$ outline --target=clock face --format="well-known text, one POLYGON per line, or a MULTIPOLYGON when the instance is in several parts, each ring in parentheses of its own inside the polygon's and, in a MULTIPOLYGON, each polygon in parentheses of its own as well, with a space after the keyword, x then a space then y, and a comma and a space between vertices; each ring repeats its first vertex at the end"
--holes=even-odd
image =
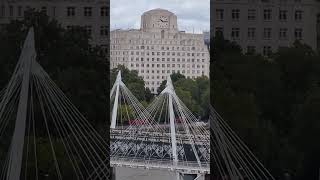
POLYGON ((169 22, 167 17, 165 16, 160 16, 157 21, 158 27, 163 28, 168 28, 169 26, 169 22))

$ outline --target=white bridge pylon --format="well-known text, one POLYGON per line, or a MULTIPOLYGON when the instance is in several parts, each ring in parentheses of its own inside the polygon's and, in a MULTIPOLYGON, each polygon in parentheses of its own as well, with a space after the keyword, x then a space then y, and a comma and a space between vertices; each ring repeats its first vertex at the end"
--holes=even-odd
POLYGON ((164 125, 169 124, 168 128, 164 130, 170 134, 172 150, 173 163, 177 164, 180 162, 188 161, 188 162, 192 161, 197 164, 200 168, 208 168, 210 160, 210 137, 209 130, 205 126, 205 124, 199 121, 186 106, 180 99, 177 95, 174 89, 170 76, 168 76, 166 87, 160 94, 151 104, 147 109, 147 111, 151 116, 157 124, 164 125))
POLYGON ((114 129, 116 125, 116 121, 118 108, 119 92, 120 85, 124 85, 122 81, 121 80, 121 71, 119 71, 114 85, 111 91, 110 96, 110 101, 112 97, 112 95, 114 92, 114 90, 116 94, 115 94, 113 110, 112 111, 112 117, 111 126, 110 128, 114 129))
POLYGON ((155 99, 146 110, 132 94, 128 88, 124 84, 121 80, 121 75, 119 71, 116 81, 111 90, 110 99, 113 104, 111 107, 111 165, 116 166, 139 167, 152 168, 173 170, 179 173, 188 173, 192 172, 196 174, 206 174, 210 173, 209 167, 210 145, 210 138, 208 129, 201 123, 197 119, 178 97, 175 92, 169 76, 165 89, 155 99))
POLYGON ((160 128, 157 126, 152 125, 150 117, 148 116, 148 112, 146 112, 145 108, 138 100, 130 91, 122 81, 121 75, 121 71, 119 71, 116 78, 115 82, 110 92, 110 103, 114 105, 110 106, 111 109, 111 119, 110 130, 118 130, 119 128, 123 129, 138 128, 135 125, 139 124, 145 128, 148 127, 155 127, 160 128))

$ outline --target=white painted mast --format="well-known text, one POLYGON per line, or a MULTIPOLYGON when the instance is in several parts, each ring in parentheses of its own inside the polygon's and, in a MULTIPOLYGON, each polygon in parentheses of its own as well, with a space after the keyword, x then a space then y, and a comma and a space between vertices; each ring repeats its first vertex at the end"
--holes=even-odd
POLYGON ((173 107, 172 97, 175 92, 174 90, 170 76, 169 74, 166 85, 166 87, 162 92, 161 94, 166 93, 168 94, 169 100, 169 104, 168 108, 170 121, 171 141, 172 149, 173 159, 174 165, 177 165, 178 161, 177 150, 176 133, 175 124, 175 119, 173 107))
POLYGON ((22 167, 22 163, 24 148, 24 142, 25 136, 26 124, 28 105, 28 101, 30 84, 30 80, 32 64, 33 60, 35 60, 36 56, 36 52, 34 42, 34 32, 33 28, 30 28, 21 53, 20 59, 22 71, 22 82, 19 102, 16 120, 15 127, 10 149, 9 155, 9 159, 7 173, 7 180, 20 180, 20 176, 22 167))
MULTIPOLYGON (((121 71, 119 70, 115 83, 111 91, 112 94, 115 88, 116 92, 115 99, 114 101, 114 104, 112 112, 112 119, 110 128, 115 129, 116 125, 117 118, 118 104, 119 95, 121 80, 122 82, 121 77, 121 71)), ((111 99, 111 95, 112 95, 111 93, 110 97, 111 99)))

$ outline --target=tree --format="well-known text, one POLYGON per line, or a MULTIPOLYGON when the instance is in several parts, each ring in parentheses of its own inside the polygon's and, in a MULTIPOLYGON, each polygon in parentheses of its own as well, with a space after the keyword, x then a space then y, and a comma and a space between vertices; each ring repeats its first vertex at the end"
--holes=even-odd
MULTIPOLYGON (((20 55, 23 44, 30 27, 34 27, 35 37, 35 45, 37 53, 37 60, 52 79, 90 123, 102 132, 106 132, 107 127, 106 116, 107 105, 106 83, 106 73, 108 68, 105 57, 102 53, 102 48, 90 45, 90 38, 85 29, 81 27, 76 27, 72 30, 65 30, 54 19, 50 19, 46 14, 39 12, 31 11, 26 12, 23 20, 15 20, 6 25, 0 33, 0 50, 1 54, 0 59, 0 87, 4 87, 8 82, 16 65, 20 55)), ((43 122, 41 110, 35 101, 34 112, 36 121, 37 137, 26 137, 26 139, 34 139, 37 143, 37 153, 39 176, 40 179, 52 180, 57 179, 54 165, 51 144, 49 143, 48 134, 43 126, 43 122)), ((59 165, 64 179, 75 179, 70 161, 65 156, 66 153, 61 140, 53 127, 51 133, 53 146, 55 147, 56 157, 60 163, 59 165)), ((30 169, 28 176, 32 175, 35 179, 34 173, 35 165, 33 160, 29 159, 27 168, 30 169)), ((49 128, 51 127, 52 120, 48 120, 49 128)), ((1 140, 1 149, 5 141, 1 140)), ((29 154, 35 151, 29 148, 29 154)), ((69 142, 77 142, 70 139, 69 142)), ((1 153, 0 149, 0 158, 2 161, 1 153)), ((12 139, 8 137, 8 142, 12 139)))
POLYGON ((297 41, 290 47, 284 48, 280 48, 272 57, 268 59, 256 54, 243 54, 238 46, 231 42, 224 40, 223 35, 219 34, 213 39, 214 55, 214 60, 211 65, 211 101, 217 110, 222 116, 249 146, 258 157, 276 177, 283 177, 283 173, 289 173, 293 179, 315 179, 318 173, 318 167, 317 163, 320 158, 316 155, 320 148, 318 144, 311 141, 319 132, 320 127, 317 119, 319 103, 318 93, 320 88, 320 58, 319 53, 315 52, 308 46, 297 41))
MULTIPOLYGON (((171 79, 173 84, 180 79, 185 79, 185 76, 179 73, 172 73, 170 76, 171 79)), ((166 80, 162 81, 162 82, 157 90, 158 95, 159 94, 164 90, 166 86, 167 80, 166 80)))
MULTIPOLYGON (((206 118, 207 118, 209 109, 208 110, 210 90, 209 81, 208 77, 203 76, 199 77, 194 80, 189 78, 187 78, 183 75, 179 73, 172 73, 171 76, 172 82, 175 88, 176 93, 178 96, 194 114, 197 118, 200 116, 206 118)), ((160 86, 157 90, 159 94, 165 88, 166 84, 166 80, 160 84, 160 86)))
POLYGON ((43 13, 31 11, 27 11, 23 20, 19 20, 11 21, 0 34, 0 49, 1 53, 0 60, 0 86, 4 87, 12 73, 20 54, 21 48, 27 33, 30 27, 34 27, 35 35, 35 44, 37 52, 37 60, 48 73, 58 86, 88 120, 94 124, 99 123, 106 123, 105 118, 106 90, 105 86, 106 60, 101 54, 102 49, 99 47, 92 47, 89 42, 89 37, 84 28, 79 27, 71 31, 65 30, 55 20, 51 19, 43 13))

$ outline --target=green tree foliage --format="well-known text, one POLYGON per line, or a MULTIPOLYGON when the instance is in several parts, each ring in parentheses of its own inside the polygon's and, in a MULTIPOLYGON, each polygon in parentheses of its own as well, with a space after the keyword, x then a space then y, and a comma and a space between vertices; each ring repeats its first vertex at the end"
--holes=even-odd
POLYGON ((130 119, 131 120, 135 120, 134 117, 135 117, 131 108, 127 105, 120 105, 118 112, 122 112, 121 113, 120 115, 119 113, 118 120, 120 123, 121 124, 129 124, 130 119))
POLYGON ((320 149, 319 143, 314 143, 314 138, 319 136, 320 125, 318 121, 319 117, 320 63, 320 55, 316 52, 306 45, 296 41, 291 47, 279 49, 271 58, 266 58, 258 54, 243 54, 241 48, 234 43, 223 39, 223 34, 217 33, 213 39, 211 69, 211 99, 216 109, 248 145, 277 178, 282 179, 284 173, 289 173, 293 179, 316 179, 318 172, 318 164, 320 157, 317 155, 320 149))
POLYGON ((0 86, 4 87, 7 83, 19 58, 21 49, 27 33, 30 27, 33 26, 35 31, 35 42, 37 53, 37 60, 66 95, 87 119, 95 124, 100 123, 105 123, 106 116, 105 111, 106 93, 106 60, 101 53, 101 48, 97 47, 93 47, 89 44, 90 39, 84 28, 78 27, 73 30, 68 31, 62 28, 56 21, 51 19, 43 13, 31 11, 27 11, 23 20, 16 20, 7 25, 4 30, 0 32, 0 50, 1 54, 0 59, 0 86))
MULTIPOLYGON (((174 73, 169 77, 171 77, 173 85, 174 85, 176 93, 179 97, 184 103, 193 113, 196 117, 200 117, 204 119, 207 119, 208 114, 208 110, 210 98, 210 90, 209 81, 208 77, 205 76, 199 77, 193 80, 194 79, 187 78, 183 75, 179 73, 174 73)), ((160 86, 157 91, 159 93, 164 89, 166 84, 166 80, 160 84, 160 86)))
MULTIPOLYGON (((202 119, 207 119, 209 109, 210 93, 209 78, 204 76, 199 77, 194 80, 187 78, 183 75, 178 73, 172 73, 171 78, 177 94, 179 97, 194 114, 198 119, 199 115, 202 119)), ((137 99, 146 107, 147 107, 152 100, 153 100, 154 96, 148 88, 144 88, 144 82, 142 78, 138 76, 138 72, 134 70, 129 70, 124 66, 120 65, 116 68, 112 69, 110 73, 110 77, 111 81, 110 88, 111 89, 118 73, 121 69, 122 80, 137 99)), ((157 89, 158 94, 164 89, 166 84, 166 80, 161 83, 159 88, 157 89)))
MULTIPOLYGON (((106 117, 107 101, 106 87, 107 67, 106 60, 102 53, 101 47, 92 47, 90 44, 90 38, 84 28, 78 27, 72 30, 64 30, 55 20, 51 19, 46 15, 40 12, 28 11, 22 20, 18 20, 12 21, 0 31, 0 87, 4 88, 8 82, 18 61, 25 38, 30 27, 34 27, 35 35, 35 44, 37 52, 37 60, 48 73, 53 80, 92 125, 105 131, 107 127, 106 117)), ((37 154, 39 175, 39 179, 53 180, 57 179, 53 159, 52 151, 47 134, 42 121, 37 117, 42 117, 39 106, 35 103, 34 112, 35 110, 37 134, 36 140, 37 144, 37 154)), ((61 141, 53 129, 51 133, 57 159, 61 162, 60 167, 64 175, 63 178, 76 179, 71 173, 72 167, 68 161, 61 141)), ((26 179, 34 178, 35 166, 34 161, 30 160, 27 168, 31 169, 26 179)), ((0 159, 3 159, 3 155, 0 149, 0 159)), ((6 142, 1 139, 1 146, 6 142)), ((50 128, 53 122, 48 122, 50 128)), ((33 137, 26 137, 26 139, 33 139, 33 137)), ((35 151, 29 149, 30 153, 35 151)), ((11 137, 5 140, 10 141, 11 137)))

